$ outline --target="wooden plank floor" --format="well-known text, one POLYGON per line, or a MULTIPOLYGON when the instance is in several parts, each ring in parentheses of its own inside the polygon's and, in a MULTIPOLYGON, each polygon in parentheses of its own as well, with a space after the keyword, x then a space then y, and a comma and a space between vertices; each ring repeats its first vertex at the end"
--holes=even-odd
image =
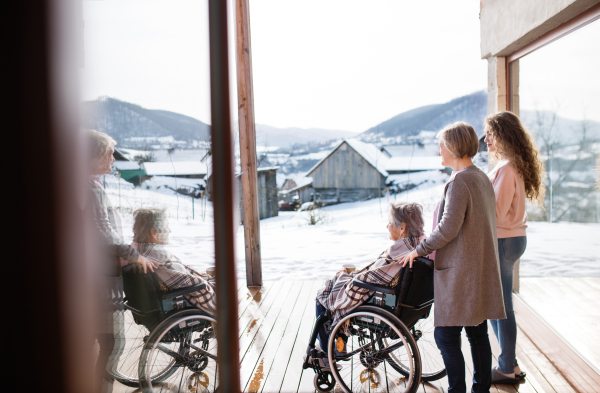
MULTIPOLYGON (((315 392, 313 385, 314 372, 310 369, 302 370, 303 357, 315 319, 315 296, 322 282, 310 281, 282 282, 268 282, 260 289, 253 288, 249 289, 240 283, 239 292, 239 322, 241 386, 244 392, 303 392, 315 392)), ((528 375, 526 382, 516 386, 498 385, 492 387, 492 392, 559 393, 575 391, 547 359, 525 335, 519 332, 517 356, 519 362, 528 375)), ((423 383, 418 393, 447 392, 447 377, 431 383, 423 383)), ((468 347, 468 341, 465 336, 463 341, 468 387, 472 385, 472 364, 468 347)), ((498 345, 490 326, 489 330, 495 364, 499 351, 498 345)), ((137 392, 138 390, 116 384, 114 392, 137 392)))
POLYGON ((600 309, 597 304, 600 299, 600 277, 586 278, 558 277, 538 278, 521 278, 519 297, 532 309, 575 350, 584 357, 593 368, 600 371, 600 309))

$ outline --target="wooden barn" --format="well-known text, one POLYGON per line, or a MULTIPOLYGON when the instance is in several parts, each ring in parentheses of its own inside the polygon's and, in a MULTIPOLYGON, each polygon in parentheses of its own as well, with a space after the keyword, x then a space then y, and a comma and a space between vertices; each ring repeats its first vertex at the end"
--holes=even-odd
POLYGON ((355 139, 349 139, 342 142, 326 157, 316 164, 306 175, 313 178, 312 186, 315 194, 315 201, 327 204, 363 200, 384 195, 385 183, 388 173, 385 169, 389 156, 378 149, 375 145, 362 142, 355 139))

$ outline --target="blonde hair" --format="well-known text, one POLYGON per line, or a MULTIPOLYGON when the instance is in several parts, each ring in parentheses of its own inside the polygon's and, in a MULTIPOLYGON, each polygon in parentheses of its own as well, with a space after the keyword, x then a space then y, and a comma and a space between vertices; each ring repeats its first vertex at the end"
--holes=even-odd
POLYGON ((166 214, 167 210, 166 207, 149 207, 147 208, 141 208, 136 210, 133 214, 134 218, 133 231, 134 235, 133 240, 138 243, 147 243, 150 241, 151 229, 155 228, 159 233, 165 229, 165 224, 167 220, 166 214))
POLYGON ((91 130, 87 130, 87 136, 90 154, 93 164, 97 164, 108 152, 110 148, 112 148, 116 145, 116 141, 111 137, 105 133, 90 129, 91 130))
POLYGON ((410 237, 421 237, 424 233, 424 221, 422 215, 423 210, 421 205, 417 203, 396 201, 390 203, 389 210, 389 222, 397 228, 399 228, 403 222, 406 226, 406 231, 410 237))
POLYGON ((495 158, 500 159, 499 153, 512 164, 523 178, 525 185, 526 196, 530 201, 535 202, 542 207, 546 190, 543 183, 546 173, 537 147, 529 132, 525 128, 518 117, 514 114, 510 112, 500 112, 486 117, 484 123, 494 140, 494 143, 496 147, 495 158))
POLYGON ((465 122, 459 121, 446 126, 437 134, 437 138, 445 145, 454 158, 462 158, 466 156, 472 158, 479 152, 479 140, 472 126, 465 122))

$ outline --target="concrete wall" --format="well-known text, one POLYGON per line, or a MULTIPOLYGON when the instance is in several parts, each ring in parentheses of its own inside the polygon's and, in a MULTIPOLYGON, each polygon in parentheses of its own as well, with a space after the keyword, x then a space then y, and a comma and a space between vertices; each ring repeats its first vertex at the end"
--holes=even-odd
POLYGON ((485 59, 495 56, 503 57, 508 55, 589 8, 599 2, 598 0, 483 0, 481 4, 480 23, 481 45, 481 57, 485 59))

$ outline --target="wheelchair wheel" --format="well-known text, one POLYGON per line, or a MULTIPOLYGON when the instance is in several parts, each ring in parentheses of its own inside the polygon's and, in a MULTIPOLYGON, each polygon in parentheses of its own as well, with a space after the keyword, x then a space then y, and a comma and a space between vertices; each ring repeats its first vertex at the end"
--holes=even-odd
POLYGON ((158 382, 168 383, 169 392, 214 392, 218 382, 216 357, 217 353, 217 345, 215 328, 216 320, 199 310, 190 309, 178 312, 160 323, 150 335, 143 348, 139 364, 140 386, 143 392, 153 392, 158 382), (164 373, 168 367, 167 378, 157 379, 157 374, 164 373))
MULTIPOLYGON (((438 380, 446 376, 446 371, 442 356, 435 342, 434 335, 433 305, 428 318, 419 320, 411 330, 411 332, 415 338, 420 352, 422 369, 421 380, 427 382, 438 380)), ((398 365, 398 371, 404 375, 408 375, 408 370, 400 360, 395 358, 391 355, 396 365, 398 365)))
POLYGON ((414 338, 406 326, 394 315, 378 307, 370 306, 361 306, 345 317, 332 329, 328 345, 329 360, 333 375, 337 383, 344 392, 392 392, 413 393, 417 391, 420 382, 421 368, 420 355, 414 338), (394 358, 400 360, 409 370, 408 375, 400 373, 395 366, 394 358), (341 340, 337 337, 348 338, 344 348, 340 347, 341 340))
MULTIPOLYGON (((120 316, 123 320, 118 331, 115 336, 116 342, 115 348, 119 348, 120 355, 115 357, 116 362, 111 369, 106 371, 110 376, 123 385, 131 387, 138 387, 140 382, 138 375, 139 361, 145 341, 148 337, 150 333, 146 327, 135 322, 131 311, 125 310, 120 316)), ((158 370, 152 378, 153 382, 160 382, 169 377, 169 372, 172 368, 172 365, 166 364, 164 370, 158 370)))
POLYGON ((316 373, 314 378, 313 383, 317 391, 323 393, 330 392, 335 386, 335 381, 333 375, 329 372, 325 371, 320 374, 316 373))

